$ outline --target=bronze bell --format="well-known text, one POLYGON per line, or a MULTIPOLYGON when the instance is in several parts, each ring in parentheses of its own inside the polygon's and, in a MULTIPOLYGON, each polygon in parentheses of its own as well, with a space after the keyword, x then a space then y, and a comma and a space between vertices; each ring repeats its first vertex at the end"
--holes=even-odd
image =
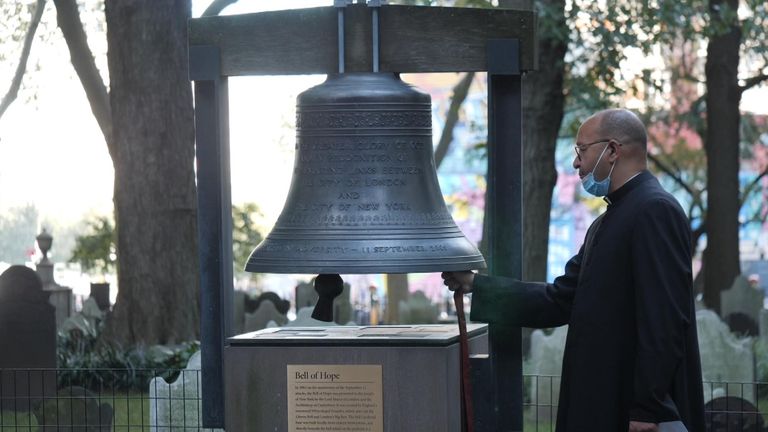
POLYGON ((245 268, 248 272, 325 274, 401 273, 454 271, 485 268, 485 262, 480 253, 458 228, 446 208, 437 179, 432 149, 431 106, 430 96, 414 89, 391 73, 347 73, 329 76, 324 83, 304 91, 297 98, 297 140, 293 176, 286 202, 273 230, 253 251, 245 268))

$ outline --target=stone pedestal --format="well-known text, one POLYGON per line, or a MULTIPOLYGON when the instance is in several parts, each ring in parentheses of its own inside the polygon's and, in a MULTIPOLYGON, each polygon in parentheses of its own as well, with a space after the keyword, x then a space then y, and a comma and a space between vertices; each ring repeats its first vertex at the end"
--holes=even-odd
MULTIPOLYGON (((345 416, 339 413, 338 399, 360 387, 366 387, 366 393, 360 402, 364 407, 367 399, 381 398, 381 427, 355 426, 354 430, 391 432, 410 431, 461 432, 460 363, 457 325, 414 325, 365 327, 343 326, 300 328, 272 328, 230 338, 224 361, 226 429, 234 431, 285 431, 302 430, 290 426, 298 424, 311 425, 325 422, 326 429, 309 428, 303 430, 340 430, 337 425, 361 420, 364 416, 345 416), (328 379, 327 370, 342 371, 376 370, 370 381, 379 381, 378 387, 365 378, 359 381, 335 381, 332 375, 328 379), (307 390, 296 383, 302 379, 320 386, 316 391, 303 394, 303 398, 314 398, 303 413, 297 410, 296 393, 307 390), (342 383, 349 386, 340 393, 334 393, 342 383)), ((487 353, 487 325, 471 323, 468 327, 471 354, 487 353)))

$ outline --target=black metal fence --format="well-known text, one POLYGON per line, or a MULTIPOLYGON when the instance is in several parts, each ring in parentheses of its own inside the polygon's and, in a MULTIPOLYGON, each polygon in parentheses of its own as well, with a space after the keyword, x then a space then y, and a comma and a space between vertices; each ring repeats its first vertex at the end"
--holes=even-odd
POLYGON ((156 432, 201 431, 200 371, 196 370, 120 369, 0 369, 0 432, 23 431, 45 432, 148 431, 156 432))
MULTIPOLYGON (((704 388, 706 432, 768 432, 768 383, 760 382, 704 381, 704 388)), ((560 381, 560 376, 524 375, 524 432, 550 432, 555 430, 560 381)))
MULTIPOLYGON (((200 372, 196 370, 142 369, 0 369, 0 432, 22 431, 37 432, 97 432, 108 431, 123 432, 146 431, 157 432, 206 431, 201 426, 200 372)), ((765 421, 768 414, 768 383, 754 382, 723 382, 704 382, 705 391, 707 432, 768 432, 765 421)), ((560 376, 524 375, 524 432, 554 432, 560 381, 560 376)))

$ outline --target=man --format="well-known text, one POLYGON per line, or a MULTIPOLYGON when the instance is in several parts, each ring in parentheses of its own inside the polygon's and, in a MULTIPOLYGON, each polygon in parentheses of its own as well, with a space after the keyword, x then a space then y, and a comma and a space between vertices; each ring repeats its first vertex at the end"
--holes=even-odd
POLYGON ((588 193, 605 198, 609 208, 591 225, 579 253, 566 263, 564 274, 551 283, 524 282, 506 278, 477 275, 471 272, 446 272, 442 276, 449 289, 473 293, 471 320, 527 327, 553 327, 569 324, 564 356, 557 421, 557 432, 630 432, 676 430, 695 432, 704 431, 703 396, 692 285, 691 236, 687 218, 675 199, 662 188, 654 176, 647 171, 646 152, 647 137, 642 121, 629 110, 613 109, 599 112, 586 120, 578 131, 574 164, 588 193))

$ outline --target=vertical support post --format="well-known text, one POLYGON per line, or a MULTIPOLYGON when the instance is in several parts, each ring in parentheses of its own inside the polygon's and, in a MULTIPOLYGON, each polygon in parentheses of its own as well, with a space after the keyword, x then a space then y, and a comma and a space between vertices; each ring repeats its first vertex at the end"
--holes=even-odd
POLYGON ((231 199, 227 78, 220 75, 220 53, 217 46, 192 46, 189 53, 190 61, 190 79, 195 81, 195 124, 197 175, 199 255, 200 259, 201 355, 202 419, 204 428, 224 428, 224 405, 223 350, 227 337, 231 335, 233 278, 231 199))
MULTIPOLYGON (((489 274, 517 278, 522 278, 522 180, 522 97, 519 41, 515 39, 489 40, 487 46, 488 76, 488 164, 486 234, 488 252, 487 257, 489 274)), ((489 325, 489 348, 493 381, 491 390, 495 397, 495 425, 486 425, 484 430, 506 431, 521 431, 523 420, 522 403, 523 399, 521 330, 517 327, 493 325, 489 325)))

